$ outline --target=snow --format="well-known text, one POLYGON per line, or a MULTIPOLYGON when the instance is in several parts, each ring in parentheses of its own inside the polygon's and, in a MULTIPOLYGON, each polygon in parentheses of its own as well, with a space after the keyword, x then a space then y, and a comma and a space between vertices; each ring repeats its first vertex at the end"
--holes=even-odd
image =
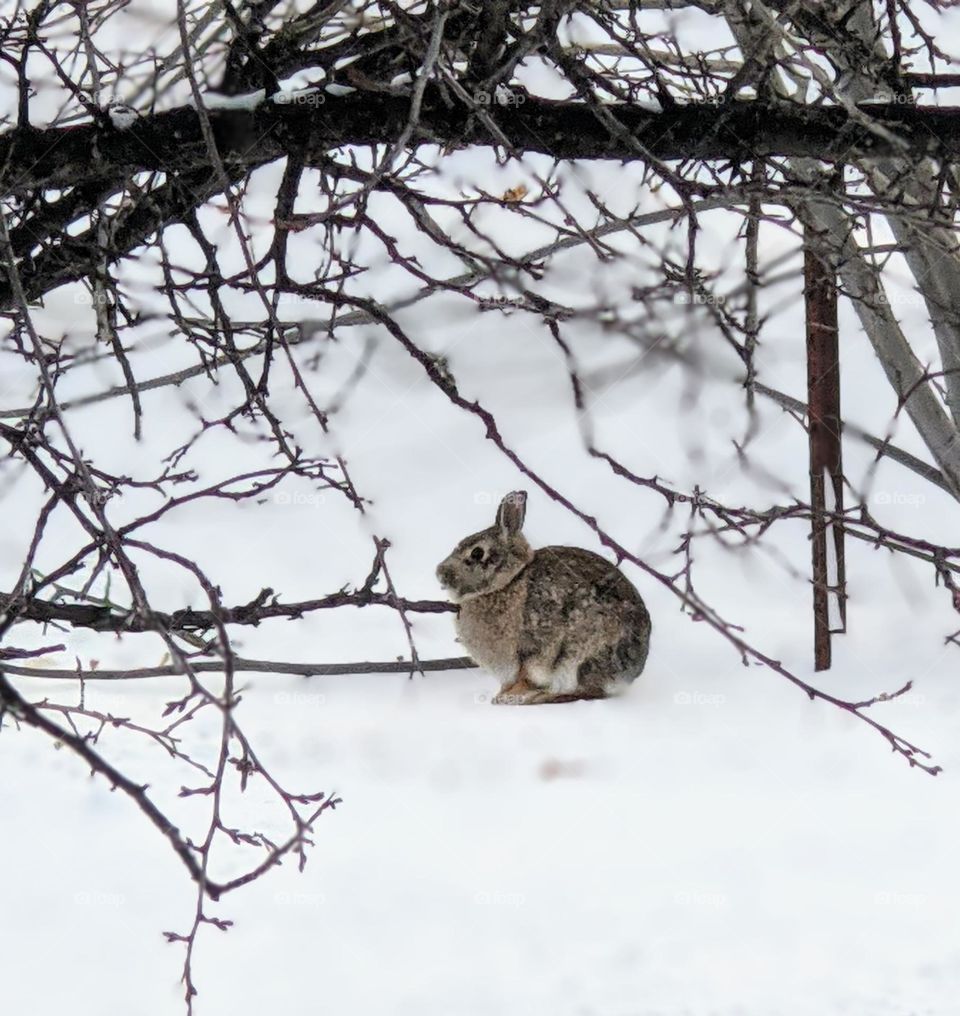
MULTIPOLYGON (((204 108, 213 110, 224 109, 253 111, 265 100, 265 89, 259 89, 252 92, 240 95, 223 95, 213 92, 206 92, 201 95, 204 108)), ((192 100, 188 100, 190 105, 194 104, 192 100)))
MULTIPOLYGON (((649 678, 621 700, 529 709, 489 706, 493 682, 482 674, 446 674, 412 682, 394 677, 252 680, 245 711, 275 765, 338 790, 345 803, 319 823, 315 853, 303 876, 290 865, 212 909, 236 923, 227 934, 206 933, 199 950, 200 1013, 274 1011, 312 1013, 319 982, 326 1007, 338 1012, 628 1014, 952 1013, 960 985, 955 848, 960 817, 942 798, 957 785, 911 773, 853 727, 774 685, 764 673, 723 668, 708 681, 664 664, 678 656, 662 631, 649 678), (724 688, 722 702, 679 705, 676 696, 699 685, 724 688)), ((44 875, 6 880, 5 899, 5 962, 21 975, 6 982, 9 1011, 127 1014, 132 997, 143 1016, 170 1013, 179 951, 159 941, 159 930, 182 927, 189 904, 183 872, 128 805, 39 738, 27 733, 4 739, 5 771, 29 773, 29 797, 9 779, 0 788, 0 806, 14 835, 4 836, 5 871, 44 875), (53 955, 63 976, 42 977, 53 955)), ((141 687, 116 693, 125 703, 161 694, 141 687)))
MULTIPOLYGON (((702 625, 692 624, 660 590, 632 572, 655 617, 648 670, 622 699, 551 707, 492 707, 496 681, 481 672, 302 679, 246 674, 239 718, 273 770, 298 788, 336 791, 344 804, 321 819, 305 873, 290 864, 211 908, 235 923, 228 933, 204 931, 197 951, 198 1013, 273 1011, 313 1013, 318 990, 332 1012, 403 1014, 750 1014, 953 1014, 960 987, 957 772, 955 664, 937 638, 951 620, 918 566, 903 564, 919 591, 911 606, 884 558, 857 544, 851 548, 851 634, 835 642, 835 669, 817 680, 848 695, 916 680, 914 696, 881 706, 883 720, 931 750, 947 771, 935 779, 911 770, 862 724, 806 698, 767 670, 746 667, 702 625)), ((127 1014, 133 997, 142 1016, 175 1012, 181 949, 161 942, 160 930, 182 930, 190 912, 190 886, 176 859, 132 807, 45 739, 8 729, 0 741, 5 772, 22 776, 0 783, 5 872, 3 952, 10 1011, 127 1014), (58 977, 43 976, 55 956, 58 977)), ((378 493, 369 525, 392 540, 393 577, 409 596, 438 596, 432 568, 456 540, 491 517, 496 497, 519 483, 468 418, 451 417, 414 363, 393 345, 380 344, 364 382, 335 422, 360 488, 378 493)), ((670 541, 656 535, 660 508, 577 456, 563 375, 549 345, 523 327, 508 333, 496 314, 477 315, 455 335, 416 308, 399 316, 426 344, 447 349, 460 384, 503 412, 505 431, 524 453, 592 507, 612 532, 633 535, 655 561, 670 541), (496 366, 512 345, 517 369, 506 377, 496 366)), ((269 580, 289 599, 326 592, 357 575, 369 545, 338 500, 319 494, 224 511, 193 507, 150 534, 213 568, 230 602, 244 602, 269 580)), ((704 550, 701 582, 752 635, 811 680, 808 592, 772 565, 704 550)), ((400 625, 389 612, 372 610, 236 632, 243 653, 292 659, 389 658, 404 651, 400 625)), ((635 458, 683 467, 680 429, 657 429, 663 413, 680 414, 669 373, 652 398, 635 398, 649 382, 628 379, 610 389, 596 407, 600 441, 629 430, 635 458)), ((104 749, 152 783, 157 801, 196 822, 174 795, 188 776, 171 769, 161 753, 108 733, 104 749)), ((146 721, 182 686, 167 680, 87 687, 88 703, 146 721)), ((150 639, 107 640, 76 632, 61 659, 155 662, 150 639)), ((527 527, 531 540, 590 544, 590 535, 532 490, 527 527)), ((423 656, 457 655, 449 617, 416 618, 417 643, 423 656)), ((146 393, 147 420, 167 408, 163 433, 148 427, 145 450, 177 441, 177 393, 146 393)), ((113 420, 120 456, 136 451, 123 436, 124 405, 73 414, 88 447, 96 429, 113 420)), ((770 411, 774 453, 787 462, 805 434, 770 411)), ((242 812, 256 827, 277 833, 282 827, 255 785, 242 812)), ((144 561, 145 579, 167 590, 163 603, 198 602, 183 585, 144 561)), ((251 453, 225 441, 205 450, 211 464, 251 453)), ((339 358, 332 352, 314 394, 336 388, 339 358)), ((19 687, 71 700, 68 687, 19 681, 19 687)), ((703 411, 727 392, 718 385, 702 392, 703 411)), ((799 565, 807 551, 802 527, 796 532, 799 565)), ((919 506, 891 504, 904 520, 919 506)), ((871 456, 850 451, 851 470, 871 456)), ((746 481, 727 478, 732 497, 746 481)), ((204 410, 216 412, 222 388, 204 410)))

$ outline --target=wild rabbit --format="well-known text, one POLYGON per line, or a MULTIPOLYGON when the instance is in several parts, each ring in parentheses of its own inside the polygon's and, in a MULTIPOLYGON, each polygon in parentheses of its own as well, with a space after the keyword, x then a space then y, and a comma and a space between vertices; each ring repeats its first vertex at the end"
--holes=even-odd
POLYGON ((521 532, 526 510, 526 491, 515 491, 502 499, 493 526, 464 538, 437 568, 437 578, 460 610, 455 624, 460 640, 476 663, 501 679, 501 689, 493 702, 517 704, 556 702, 605 697, 623 688, 641 673, 647 659, 651 629, 650 617, 640 594, 616 567, 593 552, 574 547, 554 546, 533 551, 521 532))

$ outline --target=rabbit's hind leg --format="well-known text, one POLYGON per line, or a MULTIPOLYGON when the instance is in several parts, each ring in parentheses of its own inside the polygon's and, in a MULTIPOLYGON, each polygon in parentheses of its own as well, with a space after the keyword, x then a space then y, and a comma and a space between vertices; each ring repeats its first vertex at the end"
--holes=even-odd
POLYGON ((531 683, 528 678, 526 666, 521 665, 515 677, 503 685, 498 693, 491 701, 495 704, 505 704, 510 705, 527 704, 532 701, 532 697, 543 690, 531 683))
POLYGON ((562 703, 593 699, 601 699, 607 697, 608 691, 607 685, 596 670, 585 664, 590 661, 579 662, 574 658, 558 655, 554 663, 558 665, 550 672, 548 681, 544 681, 541 687, 527 700, 527 704, 539 704, 562 703))
POLYGON ((563 703, 577 701, 604 699, 611 695, 614 683, 609 680, 602 656, 595 656, 582 661, 566 660, 555 670, 551 686, 540 690, 528 700, 528 704, 563 703))

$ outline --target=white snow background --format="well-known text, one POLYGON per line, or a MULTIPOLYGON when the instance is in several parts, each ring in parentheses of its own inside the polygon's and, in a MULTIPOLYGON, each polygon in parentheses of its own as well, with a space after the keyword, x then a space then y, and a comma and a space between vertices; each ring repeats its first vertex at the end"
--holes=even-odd
MULTIPOLYGON (((908 767, 873 729, 740 658, 708 626, 691 622, 669 591, 626 566, 654 616, 653 646, 645 674, 622 699, 548 707, 491 707, 494 679, 481 672, 317 678, 243 674, 238 718, 270 769, 294 789, 336 791, 344 803, 321 818, 305 872, 291 862, 208 909, 234 927, 201 930, 195 958, 199 1013, 569 1016, 763 1016, 820 1014, 948 1016, 960 1013, 960 907, 956 651, 943 643, 958 619, 927 565, 848 540, 849 634, 836 638, 833 670, 813 675, 808 529, 802 521, 777 524, 760 552, 697 541, 695 578, 700 594, 803 679, 854 700, 913 681, 913 693, 874 709, 881 722, 928 750, 945 771, 935 778, 908 767)), ((453 409, 412 358, 380 329, 340 329, 313 370, 318 341, 296 349, 318 403, 331 403, 372 341, 376 349, 324 439, 278 358, 270 398, 311 453, 343 451, 358 489, 374 502, 365 520, 335 495, 292 482, 258 505, 210 502, 187 506, 144 531, 145 538, 196 559, 222 588, 226 604, 246 603, 268 584, 290 601, 362 583, 372 560, 371 532, 392 541, 387 562, 401 594, 439 598, 433 568, 459 538, 490 523, 497 499, 518 486, 530 490, 526 532, 535 545, 560 542, 600 549, 593 534, 522 478, 487 439, 479 421, 453 409)), ((160 931, 186 929, 196 893, 177 857, 130 803, 47 738, 6 725, 0 740, 0 970, 6 1012, 100 1016, 180 1013, 182 946, 165 944, 160 931)), ((609 238, 624 257, 601 265, 584 246, 555 257, 537 291, 589 312, 565 328, 587 386, 596 442, 637 472, 735 504, 767 505, 807 497, 806 432, 774 404, 759 402, 762 424, 745 472, 732 444, 747 428, 737 362, 698 306, 664 304, 663 332, 684 330, 701 374, 636 347, 596 320, 600 302, 631 316, 631 287, 654 281, 659 247, 669 242, 682 258, 686 235, 663 224, 643 229, 650 248, 624 233, 609 238)), ((517 311, 503 316, 443 295, 395 312, 400 325, 424 348, 447 358, 460 390, 495 413, 506 441, 538 472, 655 568, 676 571, 685 508, 666 514, 660 495, 628 484, 583 451, 564 361, 543 325, 517 311)), ((214 418, 242 396, 226 370, 215 390, 203 378, 143 395, 146 435, 134 443, 130 405, 122 398, 69 412, 72 434, 104 469, 144 476, 194 429, 188 403, 214 418)), ((347 609, 232 631, 243 656, 302 661, 391 659, 408 652, 400 620, 389 609, 347 609)), ((846 472, 888 526, 954 544, 956 503, 854 441, 845 442, 846 472)), ((796 251, 763 301, 770 313, 758 355, 762 381, 804 398, 800 260, 794 236, 765 226, 764 257, 796 251)), ((143 740, 107 730, 99 745, 189 831, 203 828, 204 800, 176 798, 194 776, 143 740)), ((844 416, 883 436, 897 405, 848 305, 841 307, 844 416)), ((589 188, 619 212, 660 207, 634 166, 581 164, 560 170, 565 208, 590 223, 589 188)), ((34 632, 35 645, 64 640, 68 649, 36 665, 145 666, 161 661, 159 639, 34 632)), ((0 561, 4 584, 16 575, 43 493, 28 473, 6 469, 0 561)), ((478 186, 493 194, 535 178, 474 150, 441 158, 431 189, 454 196, 478 186)), ((87 684, 87 705, 147 723, 185 686, 176 679, 87 684)), ((715 290, 733 289, 743 277, 738 218, 720 210, 701 216, 700 255, 721 274, 715 290)), ((204 436, 189 460, 204 483, 269 462, 244 432, 204 436)), ((89 348, 95 322, 79 285, 56 291, 34 315, 42 335, 89 348)), ((143 380, 193 364, 191 349, 156 318, 143 324, 133 370, 143 380)), ((379 223, 431 272, 454 275, 463 267, 410 230, 390 199, 372 198, 379 223)), ((186 574, 144 556, 136 560, 157 607, 206 606, 186 574)), ((269 243, 279 164, 257 172, 244 203, 255 253, 269 243)), ((898 312, 922 357, 935 355, 933 339, 900 261, 887 270, 898 312)), ((506 208, 483 210, 478 224, 516 254, 553 239, 506 208)), ((412 286, 366 238, 356 253, 374 267, 355 287, 387 302, 412 286)), ((227 796, 238 824, 280 834, 283 818, 254 778, 245 796, 227 796)), ((416 643, 423 658, 460 655, 449 616, 415 616, 416 643)), ((137 305, 164 311, 151 289, 153 253, 118 269, 137 305)), ((108 359, 67 377, 64 399, 123 381, 108 359)), ((55 516, 39 562, 53 567, 80 545, 76 526, 55 516)), ((29 376, 4 352, 0 393, 5 410, 30 403, 29 376)), ((323 258, 309 232, 291 236, 292 260, 306 281, 323 258)), ((225 216, 208 208, 201 219, 220 235, 226 265, 242 263, 225 216)), ((24 695, 70 701, 71 683, 15 679, 24 695)), ((147 494, 107 502, 117 525, 160 503, 147 494)), ((191 749, 213 751, 216 731, 201 722, 188 732, 191 749)), ((280 311, 290 319, 327 314, 322 306, 287 300, 280 311)), ((894 441, 923 456, 923 446, 902 418, 894 441)), ((179 258, 197 257, 183 230, 166 236, 179 258)), ((308 173, 297 211, 320 207, 308 173)), ((238 857, 222 849, 217 874, 234 875, 238 857)), ((523 165, 545 177, 550 161, 530 156, 523 165)), ((453 235, 470 240, 451 213, 453 235)))

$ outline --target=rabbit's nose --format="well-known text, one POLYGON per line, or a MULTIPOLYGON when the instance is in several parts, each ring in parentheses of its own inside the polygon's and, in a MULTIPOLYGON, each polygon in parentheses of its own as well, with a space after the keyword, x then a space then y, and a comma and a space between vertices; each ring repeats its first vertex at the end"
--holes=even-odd
POLYGON ((441 564, 436 568, 436 575, 439 581, 442 586, 447 586, 451 580, 452 577, 449 568, 441 564))

